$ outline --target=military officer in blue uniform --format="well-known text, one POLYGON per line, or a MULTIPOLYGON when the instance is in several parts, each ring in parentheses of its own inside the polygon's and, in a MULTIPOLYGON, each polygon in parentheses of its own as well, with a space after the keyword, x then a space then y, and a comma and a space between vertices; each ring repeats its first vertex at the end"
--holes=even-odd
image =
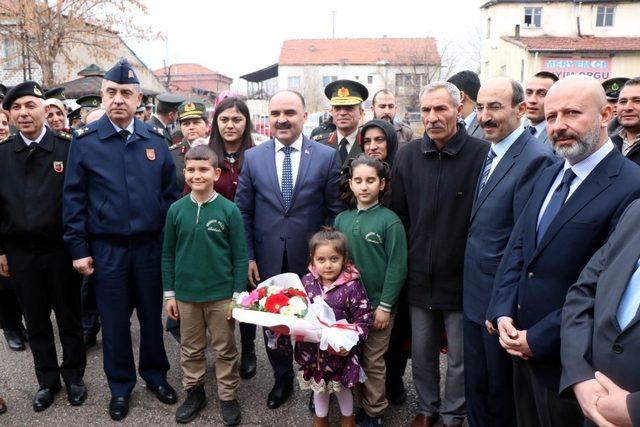
POLYGON ((162 308, 162 291, 160 267, 161 234, 168 208, 179 196, 173 160, 161 131, 133 117, 142 97, 138 79, 133 68, 124 58, 104 75, 101 94, 106 114, 98 120, 76 131, 70 150, 63 196, 64 239, 71 253, 75 269, 83 275, 92 275, 102 325, 104 368, 112 395, 108 410, 113 420, 122 420, 128 413, 130 396, 137 380, 131 340, 130 317, 135 308, 139 320, 141 339, 138 371, 149 389, 164 403, 171 404, 177 401, 175 390, 167 383, 166 376, 169 366, 164 347, 161 318, 162 308))

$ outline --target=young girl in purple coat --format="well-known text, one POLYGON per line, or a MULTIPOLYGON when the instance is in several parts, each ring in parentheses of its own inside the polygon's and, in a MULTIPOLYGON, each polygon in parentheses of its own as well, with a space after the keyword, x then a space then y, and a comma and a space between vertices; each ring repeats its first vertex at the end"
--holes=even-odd
POLYGON ((301 279, 310 300, 321 298, 334 310, 336 320, 344 319, 348 322, 357 326, 360 337, 359 343, 349 351, 342 348, 322 351, 317 343, 297 342, 295 350, 295 358, 300 367, 298 378, 301 389, 312 389, 315 408, 314 426, 328 426, 328 414, 330 394, 334 393, 337 398, 342 416, 341 426, 355 426, 352 389, 364 378, 359 362, 360 344, 365 341, 372 322, 372 311, 365 292, 359 281, 359 273, 349 260, 346 237, 342 233, 330 228, 325 228, 310 239, 310 260, 309 273, 301 279))

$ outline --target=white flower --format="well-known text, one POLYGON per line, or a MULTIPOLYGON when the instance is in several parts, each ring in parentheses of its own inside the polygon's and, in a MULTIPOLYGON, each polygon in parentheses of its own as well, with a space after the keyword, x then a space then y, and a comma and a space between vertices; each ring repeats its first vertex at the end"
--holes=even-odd
POLYGON ((266 302, 267 297, 265 297, 259 300, 259 306, 264 309, 266 302))
POLYGON ((293 296, 295 297, 290 298, 288 304, 292 311, 295 315, 299 314, 303 312, 307 309, 307 305, 305 300, 301 297, 297 296, 293 296))
POLYGON ((267 285, 267 296, 269 296, 273 294, 275 294, 281 291, 281 288, 273 285, 269 285, 268 287, 267 285))
POLYGON ((286 306, 281 308, 279 313, 286 316, 294 316, 295 314, 291 306, 286 306))
POLYGON ((243 292, 239 293, 236 299, 235 303, 239 305, 242 305, 242 300, 250 294, 246 291, 243 292))

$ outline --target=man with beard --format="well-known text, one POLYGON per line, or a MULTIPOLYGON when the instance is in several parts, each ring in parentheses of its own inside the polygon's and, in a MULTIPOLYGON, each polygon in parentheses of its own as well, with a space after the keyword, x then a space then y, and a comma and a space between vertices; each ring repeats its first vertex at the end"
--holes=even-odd
POLYGON ((456 86, 447 82, 433 82, 422 89, 420 97, 421 115, 426 132, 423 138, 415 140, 398 152, 391 174, 392 191, 390 207, 402 220, 408 235, 409 256, 406 289, 410 310, 412 333, 412 364, 414 383, 418 397, 418 411, 412 423, 414 427, 433 426, 440 415, 445 425, 462 426, 466 414, 464 392, 462 291, 464 254, 470 216, 477 184, 490 145, 486 142, 468 135, 464 126, 457 121, 462 107, 460 93, 456 86), (441 400, 439 377, 439 354, 443 326, 448 336, 447 375, 444 395, 441 400))
POLYGON ((492 291, 495 274, 514 226, 528 199, 535 181, 541 170, 556 160, 549 145, 539 144, 534 136, 525 130, 521 123, 526 107, 522 85, 511 78, 499 77, 488 81, 481 87, 477 96, 477 108, 478 120, 485 133, 485 139, 491 142, 491 149, 485 163, 486 174, 482 174, 475 197, 465 255, 463 294, 465 366, 465 388, 469 423, 471 427, 485 426, 490 427, 515 426, 515 408, 513 400, 511 357, 502 350, 496 335, 490 334, 485 327, 486 313, 492 291))
POLYGON ((348 159, 353 158, 362 153, 360 142, 359 124, 364 112, 362 104, 368 98, 368 91, 365 86, 358 82, 349 80, 337 80, 326 86, 324 92, 326 97, 330 100, 331 108, 331 113, 336 130, 332 132, 323 134, 316 135, 314 139, 322 144, 337 149, 339 161, 342 166, 346 165, 348 159))
POLYGON ((573 75, 562 79, 552 86, 547 94, 544 105, 548 132, 556 153, 565 159, 563 163, 546 168, 537 179, 529 200, 516 224, 497 274, 488 316, 499 333, 500 345, 519 362, 514 364, 514 388, 518 421, 524 425, 582 426, 583 416, 576 395, 581 405, 593 405, 596 396, 603 388, 591 382, 576 384, 572 389, 558 396, 561 371, 560 352, 560 330, 562 310, 567 292, 591 257, 604 243, 629 203, 640 196, 640 169, 616 150, 605 129, 611 117, 611 107, 607 103, 603 88, 594 78, 583 75, 573 75))
POLYGON ((395 97, 393 93, 387 89, 382 89, 375 93, 372 99, 372 106, 374 118, 388 121, 393 125, 397 134, 398 146, 399 149, 403 147, 413 139, 413 131, 410 126, 403 122, 396 121, 395 119, 397 108, 395 97))
POLYGON ((617 105, 617 112, 618 120, 621 126, 617 130, 612 137, 612 141, 622 152, 626 157, 638 164, 640 164, 640 126, 640 76, 626 81, 620 92, 617 105))
POLYGON ((544 102, 547 92, 554 83, 558 81, 558 77, 554 74, 546 71, 542 71, 535 74, 526 84, 525 88, 526 116, 525 129, 533 135, 540 142, 544 144, 550 144, 546 130, 546 124, 544 108, 544 102))

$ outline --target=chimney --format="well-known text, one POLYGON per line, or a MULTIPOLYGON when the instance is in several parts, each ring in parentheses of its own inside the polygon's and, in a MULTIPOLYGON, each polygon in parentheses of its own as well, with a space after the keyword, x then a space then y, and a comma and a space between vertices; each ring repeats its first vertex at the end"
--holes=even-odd
POLYGON ((520 25, 518 24, 516 25, 515 26, 515 38, 520 38, 520 25))

